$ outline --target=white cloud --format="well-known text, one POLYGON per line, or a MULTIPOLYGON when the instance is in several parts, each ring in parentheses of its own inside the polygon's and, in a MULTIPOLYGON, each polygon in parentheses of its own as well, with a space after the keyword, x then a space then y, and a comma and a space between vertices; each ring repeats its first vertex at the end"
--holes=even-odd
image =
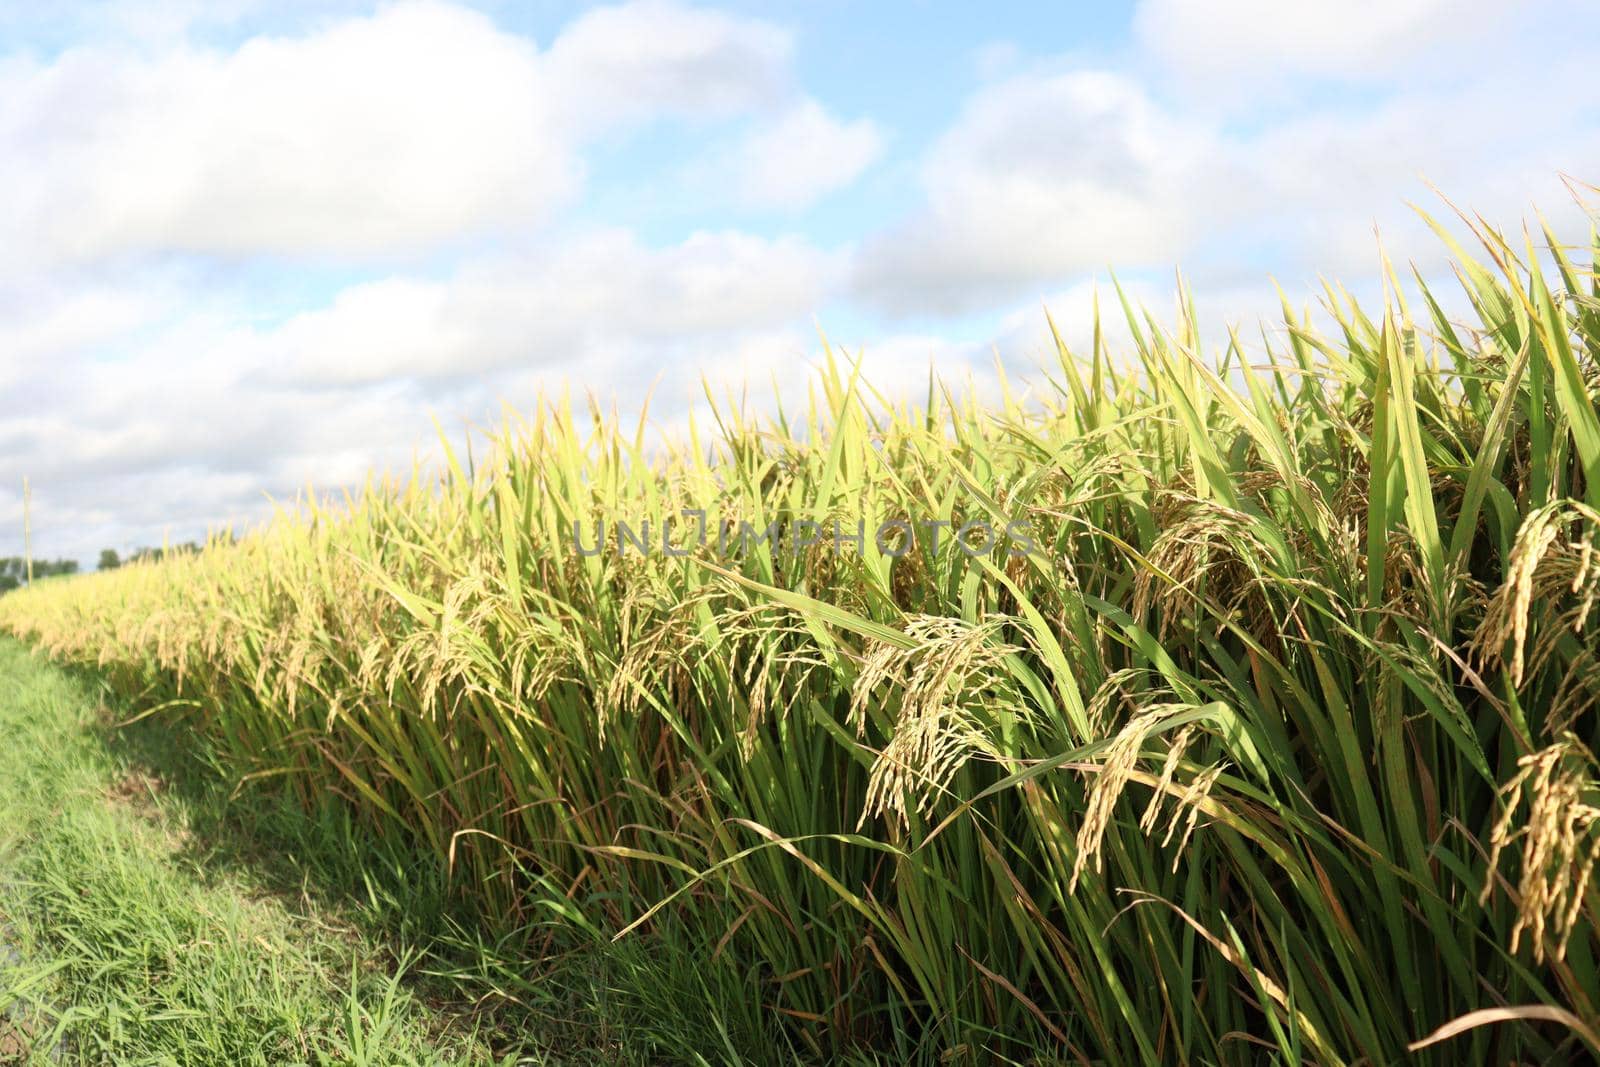
POLYGON ((302 38, 253 38, 231 53, 180 48, 153 59, 112 47, 69 51, 47 65, 13 62, 0 75, 0 152, 9 162, 0 178, 0 233, 13 249, 31 250, 39 262, 89 260, 126 251, 169 250, 231 254, 252 252, 364 254, 429 246, 496 224, 535 219, 573 187, 576 162, 555 132, 532 43, 499 31, 480 14, 440 4, 417 1, 386 8, 373 17, 341 21, 302 38))
POLYGON ((477 260, 442 280, 402 275, 346 287, 325 305, 272 326, 253 324, 250 306, 172 287, 56 293, 29 317, 0 315, 0 344, 22 345, 34 362, 17 364, 17 385, 0 390, 0 447, 9 469, 29 473, 38 489, 40 543, 90 559, 102 546, 158 542, 165 528, 186 539, 218 520, 260 518, 266 492, 285 498, 311 482, 326 490, 358 482, 370 468, 405 469, 413 452, 433 446, 432 412, 452 426, 459 417, 493 418, 503 397, 526 409, 542 389, 554 393, 568 382, 629 407, 640 404, 653 378, 665 376, 656 407, 658 418, 671 426, 697 394, 701 372, 722 383, 749 378, 759 400, 770 372, 789 380, 816 348, 807 321, 842 272, 836 256, 793 238, 761 238, 735 232, 705 232, 664 248, 645 245, 625 230, 584 233, 517 255, 477 260), (135 336, 116 343, 114 359, 91 355, 120 324, 135 336), (78 317, 96 320, 87 332, 78 317))
POLYGON ((153 294, 124 287, 96 284, 60 291, 38 288, 20 293, 0 309, 0 350, 7 357, 0 365, 0 390, 23 383, 38 367, 51 365, 81 352, 115 341, 118 337, 147 323, 156 313, 153 294))
POLYGON ((835 118, 814 100, 805 100, 751 134, 738 150, 733 167, 742 200, 749 206, 788 209, 804 208, 829 193, 850 185, 883 154, 884 142, 877 125, 868 118, 845 122, 835 118))
MULTIPOLYGON (((300 36, 253 36, 232 50, 196 48, 152 30, 156 47, 104 44, 68 50, 48 63, 0 56, 0 240, 13 252, 0 274, 147 252, 378 258, 418 252, 535 224, 578 191, 583 143, 625 125, 665 116, 715 119, 774 105, 788 90, 789 35, 765 22, 649 0, 590 11, 564 30, 546 53, 477 12, 435 0, 405 0, 367 16, 324 22, 300 36)), ((195 12, 184 5, 141 9, 140 21, 188 26, 195 12)), ((845 127, 846 147, 859 154, 859 128, 845 127)))
POLYGON ((577 133, 665 114, 697 118, 727 117, 778 101, 789 89, 790 33, 769 23, 660 0, 633 0, 622 5, 591 10, 564 29, 548 53, 550 76, 560 95, 563 113, 578 126, 577 133))
POLYGON ((1220 79, 1234 88, 1276 75, 1362 77, 1381 73, 1404 61, 1414 61, 1420 52, 1457 44, 1466 37, 1488 33, 1513 7, 1485 0, 1141 0, 1133 18, 1136 36, 1153 54, 1197 80, 1220 79))
POLYGON ((980 90, 921 163, 926 204, 866 243, 856 269, 855 292, 891 313, 953 313, 1059 290, 1092 271, 1183 267, 1205 287, 1236 286, 1270 272, 1293 285, 1314 282, 1318 274, 1357 279, 1372 274, 1378 263, 1378 232, 1395 259, 1437 264, 1443 249, 1408 204, 1445 212, 1426 182, 1497 224, 1513 228, 1539 208, 1565 233, 1581 237, 1588 227, 1559 178, 1600 174, 1600 113, 1591 106, 1592 64, 1580 58, 1530 59, 1453 82, 1395 86, 1372 99, 1298 107, 1287 114, 1232 127, 1182 103, 1167 103, 1127 75, 1082 72, 1026 75, 980 90))
POLYGON ((1175 120, 1129 78, 1101 71, 1018 77, 980 91, 933 148, 922 167, 927 209, 871 241, 864 250, 857 281, 863 292, 895 311, 921 306, 966 309, 1012 294, 1021 283, 1116 265, 1129 266, 1169 260, 1186 247, 1196 228, 1196 204, 1212 205, 1205 190, 1214 180, 1214 137, 1204 128, 1175 120))
POLYGON ((600 231, 519 257, 474 264, 444 282, 399 278, 361 284, 343 291, 328 307, 301 314, 259 340, 272 353, 259 361, 285 382, 347 384, 400 377, 452 378, 519 365, 584 371, 584 377, 605 379, 602 369, 644 345, 696 343, 710 350, 739 332, 795 322, 815 311, 826 297, 831 277, 843 273, 839 258, 791 237, 770 240, 736 232, 700 233, 665 249, 644 247, 626 231, 600 231))
POLYGON ((1600 173, 1600 114, 1587 105, 1586 86, 1592 83, 1592 67, 1586 63, 1548 65, 1531 88, 1521 71, 1491 76, 1467 86, 1406 91, 1362 112, 1315 111, 1281 121, 1234 147, 1258 228, 1294 245, 1283 250, 1282 262, 1334 274, 1370 272, 1376 262, 1376 227, 1393 254, 1437 261, 1443 249, 1405 202, 1414 202, 1436 216, 1449 214, 1424 183, 1424 179, 1455 201, 1499 225, 1514 228, 1541 209, 1566 232, 1581 235, 1582 214, 1560 182, 1561 173, 1583 176, 1600 173))

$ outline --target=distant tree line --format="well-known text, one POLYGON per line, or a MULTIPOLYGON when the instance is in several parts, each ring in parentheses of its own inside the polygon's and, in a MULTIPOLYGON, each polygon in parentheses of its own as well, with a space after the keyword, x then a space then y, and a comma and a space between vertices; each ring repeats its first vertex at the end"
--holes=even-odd
POLYGON ((97 564, 99 570, 111 570, 126 564, 142 562, 157 562, 170 554, 197 553, 203 548, 198 542, 191 541, 163 547, 140 547, 125 558, 120 556, 115 548, 102 549, 97 564))
MULTIPOLYGON (((197 542, 191 541, 160 547, 140 547, 124 558, 115 548, 106 548, 100 552, 97 565, 99 570, 111 570, 127 564, 142 562, 157 562, 169 555, 199 552, 203 546, 197 542)), ((28 568, 25 557, 0 557, 0 594, 19 588, 27 583, 28 568)), ((76 574, 80 571, 79 561, 70 559, 45 560, 35 559, 32 564, 34 580, 76 574)))
MULTIPOLYGON (((27 561, 22 557, 0 557, 0 593, 7 592, 26 584, 28 572, 27 561)), ((34 579, 39 579, 49 577, 74 574, 79 570, 78 561, 66 559, 56 560, 45 560, 35 559, 32 566, 34 579)))

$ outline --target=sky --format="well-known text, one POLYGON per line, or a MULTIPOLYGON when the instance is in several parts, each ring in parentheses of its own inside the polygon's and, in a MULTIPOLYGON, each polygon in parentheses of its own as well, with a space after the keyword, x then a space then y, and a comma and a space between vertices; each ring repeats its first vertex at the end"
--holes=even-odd
POLYGON ((1305 303, 1325 276, 1374 293, 1383 248, 1427 277, 1449 279, 1440 249, 1410 205, 1444 212, 1431 187, 1508 228, 1542 210, 1564 235, 1586 239, 1590 217, 1561 178, 1600 184, 1600 0, 1211 0, 1028 4, 917 0, 584 4, 551 0, 144 0, 43 4, 0 0, 0 556, 22 553, 22 477, 32 479, 34 554, 83 559, 253 522, 308 487, 332 491, 430 453, 435 427, 491 423, 504 402, 524 411, 563 386, 633 411, 654 387, 653 412, 669 430, 708 380, 761 397, 802 395, 826 334, 887 391, 990 373, 996 351, 1021 380, 1045 356, 1044 307, 1079 344, 1112 274, 1161 315, 1181 269, 1210 328, 1254 327, 1286 294, 1305 303))

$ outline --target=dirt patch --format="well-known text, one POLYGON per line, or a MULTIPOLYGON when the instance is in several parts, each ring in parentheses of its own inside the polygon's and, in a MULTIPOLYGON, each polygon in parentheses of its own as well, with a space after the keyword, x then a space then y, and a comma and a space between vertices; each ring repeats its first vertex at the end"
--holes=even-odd
POLYGON ((31 1026, 0 1015, 0 1064, 23 1063, 29 1058, 36 1036, 31 1026))
POLYGON ((179 820, 175 820, 162 810, 159 800, 168 788, 168 783, 160 776, 141 770, 130 770, 104 788, 102 795, 107 806, 121 809, 132 815, 135 832, 173 854, 193 845, 192 831, 179 820))
POLYGON ((142 771, 130 771, 106 788, 106 797, 111 803, 142 809, 149 809, 155 801, 167 788, 166 782, 158 776, 142 771))

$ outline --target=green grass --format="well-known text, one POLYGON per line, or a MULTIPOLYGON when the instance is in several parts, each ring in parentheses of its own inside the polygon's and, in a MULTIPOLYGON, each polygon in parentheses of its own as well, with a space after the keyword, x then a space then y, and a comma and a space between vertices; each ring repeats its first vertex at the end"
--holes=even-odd
POLYGON ((516 1063, 550 1065, 660 1063, 667 1048, 705 1047, 708 1062, 768 1062, 759 1032, 736 1045, 731 1029, 752 1025, 747 1008, 735 1002, 716 1012, 716 996, 694 977, 691 961, 663 945, 566 945, 550 966, 535 970, 464 933, 446 913, 440 877, 418 857, 354 836, 348 823, 308 821, 301 810, 266 797, 234 798, 194 744, 153 721, 118 727, 88 679, 69 675, 9 639, 0 642, 0 915, 0 1063, 369 1064, 516 1063))
POLYGON ((605 1062, 874 1059, 885 1063, 1556 1063, 1600 1055, 1600 763, 1600 323, 1599 238, 1580 250, 1513 240, 1478 226, 1479 259, 1455 246, 1459 298, 1392 283, 1385 306, 1364 309, 1330 287, 1325 330, 1291 307, 1261 337, 1205 351, 1188 300, 1171 326, 1129 307, 1130 349, 1059 350, 1031 379, 987 404, 931 383, 924 403, 878 396, 854 365, 830 358, 804 407, 770 415, 712 402, 684 439, 651 448, 645 424, 551 399, 428 472, 284 511, 260 530, 155 564, 37 586, 0 598, 0 626, 93 673, 116 699, 192 745, 210 779, 264 819, 263 853, 327 856, 303 867, 392 934, 499 1033, 515 1010, 532 1012, 544 1052, 605 1062), (971 553, 924 536, 906 551, 697 547, 683 554, 582 554, 572 524, 663 522, 692 510, 741 523, 1023 520, 1034 535, 971 553))
POLYGON ((467 1029, 421 1002, 404 981, 408 961, 391 959, 382 945, 314 907, 297 907, 237 874, 194 862, 193 828, 163 796, 164 782, 107 750, 101 740, 101 713, 84 686, 10 641, 0 642, 0 792, 0 917, 12 951, 0 955, 0 1003, 12 1007, 0 1027, 0 1062, 259 1064, 429 1064, 483 1062, 487 1052, 467 1029))

